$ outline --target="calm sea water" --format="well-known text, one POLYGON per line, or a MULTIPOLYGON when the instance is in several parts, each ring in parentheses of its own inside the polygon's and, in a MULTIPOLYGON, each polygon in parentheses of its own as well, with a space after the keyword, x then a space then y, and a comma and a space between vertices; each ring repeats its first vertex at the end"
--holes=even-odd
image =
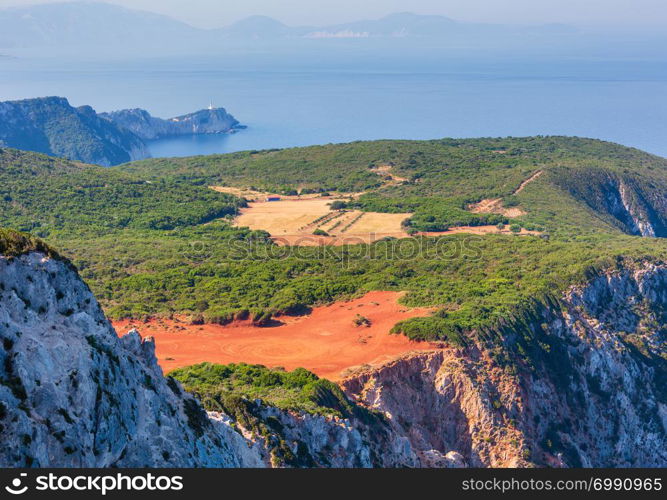
POLYGON ((206 107, 210 100, 234 114, 249 129, 230 135, 186 137, 153 142, 150 149, 154 156, 180 156, 387 138, 422 139, 449 137, 514 136, 544 134, 575 135, 611 140, 667 157, 667 61, 615 60, 611 58, 574 59, 570 58, 460 58, 435 54, 421 58, 403 54, 379 59, 370 53, 348 57, 284 56, 272 59, 271 54, 254 54, 247 57, 179 56, 137 60, 81 61, 28 57, 0 60, 0 100, 50 95, 67 96, 73 105, 90 104, 100 112, 138 106, 157 116, 170 117, 206 107))

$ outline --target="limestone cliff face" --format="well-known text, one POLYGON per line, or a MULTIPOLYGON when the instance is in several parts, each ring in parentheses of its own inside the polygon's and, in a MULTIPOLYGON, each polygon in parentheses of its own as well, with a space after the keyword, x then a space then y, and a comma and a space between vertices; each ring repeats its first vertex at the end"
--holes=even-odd
MULTIPOLYGON (((386 420, 367 411, 359 411, 345 417, 317 415, 294 411, 288 411, 265 405, 260 400, 250 401, 239 399, 236 408, 229 412, 233 417, 220 413, 209 413, 212 419, 233 426, 246 439, 254 454, 251 460, 260 462, 269 467, 320 467, 353 468, 419 466, 419 461, 406 437, 394 432, 386 420)), ((246 458, 241 462, 248 463, 246 458)))
POLYGON ((470 466, 502 467, 535 464, 553 466, 663 467, 667 465, 667 396, 665 390, 666 375, 667 266, 645 263, 600 274, 583 286, 574 287, 556 304, 538 309, 521 323, 510 323, 502 333, 505 351, 513 354, 503 359, 479 342, 465 350, 445 349, 408 355, 380 368, 361 372, 342 382, 346 393, 360 403, 385 412, 395 433, 408 438, 422 465, 464 464, 470 466))
POLYGON ((164 379, 155 359, 152 341, 142 341, 136 332, 119 339, 91 293, 72 268, 64 262, 33 253, 12 259, 0 257, 0 405, 0 466, 82 467, 239 466, 239 460, 234 448, 238 443, 231 428, 212 425, 196 400, 182 391, 176 382, 164 379))
POLYGON ((628 234, 650 237, 667 237, 667 188, 662 180, 644 178, 629 172, 622 173, 596 170, 587 170, 577 171, 562 169, 551 176, 554 183, 567 191, 578 201, 583 202, 601 217, 628 234))
POLYGON ((647 237, 667 237, 667 198, 662 190, 645 192, 625 182, 621 181, 618 187, 618 191, 622 206, 628 220, 628 224, 632 229, 633 233, 647 237))
POLYGON ((511 377, 504 376, 502 370, 487 360, 470 358, 462 352, 445 349, 409 354, 377 369, 363 372, 347 379, 343 383, 346 392, 360 403, 384 412, 390 421, 394 433, 407 437, 417 457, 417 465, 432 467, 513 467, 523 465, 520 450, 520 433, 494 405, 496 401, 504 400, 517 413, 516 402, 519 392, 517 381, 511 377), (505 391, 501 396, 499 386, 505 391))

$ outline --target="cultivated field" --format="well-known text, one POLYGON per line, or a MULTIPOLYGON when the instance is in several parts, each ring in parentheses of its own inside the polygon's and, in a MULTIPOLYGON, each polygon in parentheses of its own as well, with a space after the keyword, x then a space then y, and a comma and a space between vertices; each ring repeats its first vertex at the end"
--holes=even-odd
POLYGON ((270 233, 278 244, 291 245, 311 246, 324 244, 335 245, 376 241, 385 237, 407 237, 401 226, 402 222, 412 214, 395 214, 364 212, 354 210, 332 211, 329 204, 341 198, 327 197, 307 198, 281 197, 280 201, 258 201, 249 203, 249 207, 242 209, 241 214, 235 221, 236 226, 264 230, 270 233), (326 232, 328 236, 312 235, 317 230, 326 232))
POLYGON ((297 200, 281 199, 281 201, 271 202, 261 201, 249 203, 249 207, 241 210, 241 214, 235 221, 235 226, 265 230, 273 236, 300 234, 311 234, 315 228, 308 230, 315 220, 326 215, 331 211, 329 205, 332 201, 329 197, 297 200))

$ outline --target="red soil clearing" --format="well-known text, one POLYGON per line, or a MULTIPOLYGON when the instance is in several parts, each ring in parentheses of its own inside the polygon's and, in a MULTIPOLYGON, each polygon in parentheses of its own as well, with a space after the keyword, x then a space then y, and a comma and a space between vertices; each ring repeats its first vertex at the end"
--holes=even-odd
POLYGON ((277 318, 283 323, 274 327, 256 327, 246 322, 223 326, 214 324, 194 325, 176 320, 153 319, 145 323, 137 320, 125 320, 113 322, 116 330, 123 333, 136 327, 144 337, 154 337, 156 344, 156 353, 159 363, 165 372, 181 367, 208 361, 222 364, 243 362, 271 367, 283 367, 289 371, 301 366, 321 376, 335 380, 340 378, 341 371, 355 366, 380 364, 406 352, 433 349, 431 344, 413 342, 401 335, 392 335, 388 332, 400 320, 429 315, 430 308, 408 308, 398 304, 399 292, 370 292, 360 299, 314 308, 309 316, 277 318), (371 321, 371 326, 356 326, 353 321, 358 314, 371 321))

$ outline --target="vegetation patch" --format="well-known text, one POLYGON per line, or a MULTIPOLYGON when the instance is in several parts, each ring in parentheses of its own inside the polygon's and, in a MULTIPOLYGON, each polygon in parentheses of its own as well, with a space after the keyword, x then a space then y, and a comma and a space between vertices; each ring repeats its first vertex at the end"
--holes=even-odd
POLYGON ((0 256, 11 257, 15 257, 32 252, 39 252, 51 257, 58 257, 57 253, 53 250, 44 242, 30 235, 11 230, 0 228, 0 256))
POLYGON ((242 363, 225 365, 204 363, 172 371, 169 375, 182 383, 186 390, 197 395, 208 410, 220 411, 226 397, 233 395, 252 400, 260 399, 267 405, 286 410, 302 411, 314 414, 349 416, 353 413, 353 406, 347 399, 338 386, 302 368, 290 372, 242 363))

